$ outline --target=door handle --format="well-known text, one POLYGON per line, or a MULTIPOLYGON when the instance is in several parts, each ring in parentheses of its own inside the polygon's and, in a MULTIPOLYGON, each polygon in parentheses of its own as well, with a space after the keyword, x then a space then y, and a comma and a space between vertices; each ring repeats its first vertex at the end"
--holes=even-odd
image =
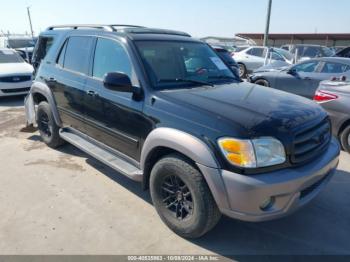
POLYGON ((304 80, 311 80, 313 79, 309 77, 305 77, 304 80))
POLYGON ((94 97, 99 95, 98 94, 98 93, 94 91, 90 90, 88 92, 87 90, 87 95, 94 97))
POLYGON ((54 77, 50 77, 47 81, 47 82, 52 83, 56 83, 57 81, 54 77))

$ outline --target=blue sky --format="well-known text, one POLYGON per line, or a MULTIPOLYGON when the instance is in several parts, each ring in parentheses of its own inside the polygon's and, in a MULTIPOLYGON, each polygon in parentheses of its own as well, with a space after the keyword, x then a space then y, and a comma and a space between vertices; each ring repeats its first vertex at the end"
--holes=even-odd
MULTIPOLYGON (((21 33, 29 30, 28 20, 26 14, 26 6, 30 5, 34 29, 36 33, 53 24, 76 23, 114 23, 133 24, 163 28, 182 30, 198 37, 211 35, 218 36, 231 36, 236 33, 249 32, 264 32, 267 0, 144 0, 37 0, 12 0, 10 1, 2 1, 0 11, 0 30, 21 33)), ((274 0, 273 5, 270 32, 277 33, 313 33, 317 31, 318 33, 331 32, 346 33, 350 31, 350 0, 274 0)))

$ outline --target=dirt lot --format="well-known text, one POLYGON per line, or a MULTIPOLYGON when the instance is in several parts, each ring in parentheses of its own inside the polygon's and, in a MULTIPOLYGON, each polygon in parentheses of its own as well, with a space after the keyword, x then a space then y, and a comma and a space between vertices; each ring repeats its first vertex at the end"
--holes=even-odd
POLYGON ((143 192, 140 185, 120 175, 72 146, 67 145, 56 151, 48 148, 41 142, 38 133, 24 133, 19 131, 24 125, 23 98, 0 98, 0 250, 0 254, 218 254, 222 255, 257 254, 350 254, 350 156, 342 152, 340 165, 336 175, 324 192, 311 204, 290 217, 276 221, 254 224, 223 218, 217 227, 202 239, 193 241, 184 240, 174 234, 161 222, 152 206, 148 192, 143 192))

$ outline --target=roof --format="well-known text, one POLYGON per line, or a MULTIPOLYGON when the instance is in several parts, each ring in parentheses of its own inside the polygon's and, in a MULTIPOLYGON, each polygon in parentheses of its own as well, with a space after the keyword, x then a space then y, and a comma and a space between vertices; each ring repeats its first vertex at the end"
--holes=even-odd
MULTIPOLYGON (((314 60, 326 62, 336 62, 345 64, 350 65, 350 60, 349 58, 337 57, 323 57, 319 58, 315 58, 310 60, 314 60)), ((306 61, 308 61, 307 59, 306 61)))
MULTIPOLYGON (((350 33, 271 33, 273 34, 269 34, 269 39, 273 40, 284 39, 288 38, 289 39, 291 38, 299 40, 322 40, 326 39, 333 40, 350 40, 350 33)), ((244 37, 255 39, 262 39, 264 38, 264 34, 260 33, 240 33, 235 36, 244 37)))

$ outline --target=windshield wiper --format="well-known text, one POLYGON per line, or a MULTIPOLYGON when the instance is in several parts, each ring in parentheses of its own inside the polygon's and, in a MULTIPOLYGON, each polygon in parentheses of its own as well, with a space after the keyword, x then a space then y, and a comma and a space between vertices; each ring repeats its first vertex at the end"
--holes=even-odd
POLYGON ((213 87, 214 85, 211 83, 203 81, 188 79, 176 78, 174 79, 160 79, 159 78, 158 83, 163 83, 180 82, 184 82, 197 84, 201 85, 205 85, 213 87))

